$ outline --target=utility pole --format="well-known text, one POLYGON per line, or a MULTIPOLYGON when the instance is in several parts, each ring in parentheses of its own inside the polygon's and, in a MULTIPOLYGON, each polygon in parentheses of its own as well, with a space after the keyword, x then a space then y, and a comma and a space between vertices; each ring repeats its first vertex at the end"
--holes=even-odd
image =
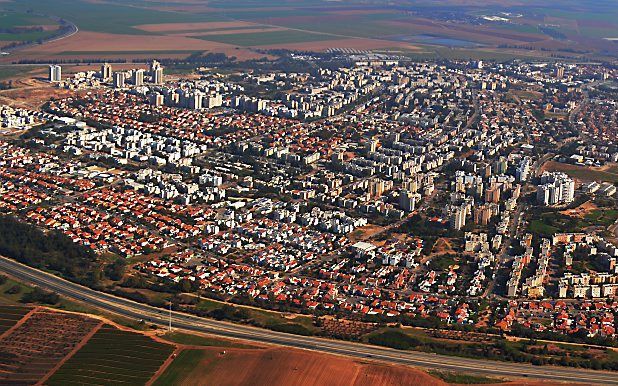
POLYGON ((172 302, 170 298, 169 307, 169 332, 173 331, 172 330, 172 302))

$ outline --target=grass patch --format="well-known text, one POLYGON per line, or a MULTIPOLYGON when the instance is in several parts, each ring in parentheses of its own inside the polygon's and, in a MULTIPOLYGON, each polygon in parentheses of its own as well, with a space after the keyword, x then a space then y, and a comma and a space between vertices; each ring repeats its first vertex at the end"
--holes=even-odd
POLYGON ((19 42, 30 41, 35 41, 46 38, 56 33, 58 29, 41 30, 37 32, 36 27, 47 26, 52 26, 60 27, 56 21, 50 19, 21 12, 0 11, 0 27, 6 31, 0 34, 0 41, 15 41, 19 42), (10 32, 5 32, 11 29, 15 30, 10 32))
POLYGON ((576 232, 591 226, 607 227, 614 223, 618 218, 618 210, 607 208, 599 208, 588 213, 582 218, 576 218, 556 212, 546 212, 539 214, 534 214, 529 226, 529 231, 543 237, 552 237, 555 233, 570 232, 576 232))
POLYGON ((611 168, 606 171, 599 170, 589 167, 549 161, 545 166, 546 170, 553 171, 563 172, 573 178, 575 178, 585 182, 592 181, 602 181, 615 183, 618 182, 618 173, 616 173, 614 168, 611 168))
POLYGON ((24 284, 18 282, 9 278, 7 278, 5 282, 0 286, 0 303, 5 304, 11 305, 15 305, 20 304, 20 300, 24 295, 33 291, 33 288, 24 284))
POLYGON ((559 229, 546 223, 542 220, 534 220, 530 222, 529 228, 530 232, 546 237, 550 237, 557 233, 559 229))
POLYGON ((277 331, 295 333, 302 335, 311 335, 319 331, 319 328, 314 326, 311 316, 299 315, 286 316, 286 314, 280 312, 260 309, 238 305, 232 305, 211 299, 201 298, 196 306, 197 310, 209 312, 210 316, 224 320, 240 321, 236 319, 247 321, 253 321, 254 325, 277 331), (227 312, 216 312, 223 310, 227 312))
POLYGON ((614 209, 596 209, 589 213, 584 216, 584 220, 592 225, 599 226, 608 226, 613 224, 618 218, 618 210, 614 209))
POLYGON ((448 254, 436 256, 430 261, 429 268, 436 271, 444 271, 448 270, 448 267, 457 264, 453 256, 448 254))
POLYGON ((187 345, 198 346, 202 346, 211 347, 209 346, 221 347, 240 348, 251 349, 256 348, 255 346, 247 345, 228 340, 218 339, 218 338, 195 335, 177 332, 169 332, 161 337, 171 342, 187 345))
POLYGON ((403 350, 407 350, 417 346, 421 344, 420 340, 410 336, 400 330, 396 329, 387 329, 386 331, 373 333, 368 336, 369 343, 376 345, 383 346, 391 348, 403 350))
MULTIPOLYGON (((145 329, 146 325, 142 323, 138 323, 136 320, 102 312, 98 309, 79 302, 61 297, 58 303, 54 305, 45 304, 46 307, 62 310, 87 314, 98 315, 102 316, 123 326, 139 330, 145 329)), ((19 306, 25 308, 29 308, 26 306, 22 306, 21 300, 24 295, 33 291, 33 287, 17 281, 10 278, 0 279, 0 307, 6 307, 19 306), (11 293, 10 289, 17 286, 20 289, 19 292, 11 293)))
POLYGON ((24 66, 0 66, 0 81, 15 77, 16 76, 25 74, 29 72, 33 69, 32 67, 24 66))
POLYGON ((431 370, 429 374, 444 381, 448 383, 461 384, 483 384, 502 383, 506 381, 500 379, 485 377, 483 376, 471 375, 463 373, 441 371, 435 370, 431 370))
POLYGON ((279 324, 270 325, 269 328, 270 330, 287 333, 298 335, 309 336, 313 335, 312 331, 300 324, 294 323, 281 323, 279 324))
POLYGON ((199 366, 207 359, 214 356, 215 354, 211 352, 202 350, 183 350, 174 360, 164 372, 153 384, 154 386, 181 385, 188 374, 190 374, 195 368, 199 366))
POLYGON ((51 20, 44 19, 32 16, 25 13, 19 13, 7 11, 0 11, 0 25, 2 28, 6 28, 25 27, 38 25, 43 24, 50 24, 51 20))

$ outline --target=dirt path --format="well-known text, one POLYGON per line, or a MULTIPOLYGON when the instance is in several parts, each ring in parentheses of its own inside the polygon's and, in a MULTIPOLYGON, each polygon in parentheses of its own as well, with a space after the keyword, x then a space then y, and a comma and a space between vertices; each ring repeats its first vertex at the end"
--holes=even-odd
POLYGON ((160 367, 153 375, 149 381, 144 385, 146 386, 151 386, 166 370, 173 362, 176 358, 176 357, 186 348, 177 346, 173 353, 172 353, 160 367))
POLYGON ((0 335, 0 341, 10 334, 15 330, 20 327, 24 322, 38 310, 40 309, 39 307, 35 307, 27 313, 20 319, 17 322, 17 323, 0 335))
POLYGON ((44 385, 47 380, 57 371, 63 366, 65 362, 78 352, 94 335, 104 324, 101 320, 87 335, 85 335, 82 339, 73 349, 73 350, 56 364, 43 378, 36 383, 36 385, 44 385))

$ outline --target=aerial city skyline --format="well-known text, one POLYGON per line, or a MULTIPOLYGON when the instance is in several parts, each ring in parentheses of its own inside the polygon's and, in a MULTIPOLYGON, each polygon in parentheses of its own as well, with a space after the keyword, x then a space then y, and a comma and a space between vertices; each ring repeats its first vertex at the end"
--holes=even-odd
POLYGON ((40 0, 0 3, 2 45, 0 61, 0 348, 1 384, 301 384, 305 385, 527 383, 618 384, 618 264, 618 56, 614 1, 585 4, 564 0, 558 9, 529 2, 317 2, 188 1, 59 1, 55 8, 40 0))

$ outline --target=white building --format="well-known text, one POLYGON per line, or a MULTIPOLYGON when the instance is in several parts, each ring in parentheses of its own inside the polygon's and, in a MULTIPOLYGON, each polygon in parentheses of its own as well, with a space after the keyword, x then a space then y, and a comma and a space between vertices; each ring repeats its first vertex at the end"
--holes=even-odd
POLYGON ((61 82, 62 78, 62 70, 61 66, 57 65, 50 65, 49 68, 49 81, 53 83, 61 82))
POLYGON ((573 180, 564 173, 556 173, 544 172, 541 178, 541 184, 537 188, 537 201, 543 205, 548 205, 567 204, 573 202, 574 198, 575 185, 573 180))

